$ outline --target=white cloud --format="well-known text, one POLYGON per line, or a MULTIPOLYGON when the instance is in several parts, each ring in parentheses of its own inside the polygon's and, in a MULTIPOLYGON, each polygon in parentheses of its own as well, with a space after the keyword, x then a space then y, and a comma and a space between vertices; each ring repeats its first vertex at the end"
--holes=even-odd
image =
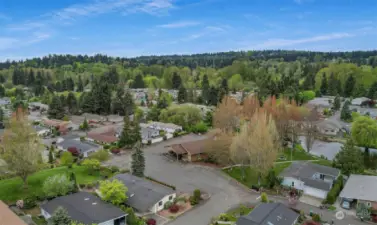
POLYGON ((19 42, 19 40, 14 38, 4 37, 0 37, 0 50, 8 49, 14 47, 12 46, 19 42))
POLYGON ((347 33, 331 33, 333 34, 322 35, 305 38, 299 39, 270 39, 258 45, 254 46, 254 48, 274 48, 281 47, 290 46, 298 44, 312 43, 317 42, 326 41, 330 40, 346 38, 354 36, 353 34, 347 33))
POLYGON ((193 26, 199 25, 201 23, 194 21, 179 21, 177 22, 170 23, 166 24, 156 26, 158 27, 163 28, 181 28, 193 26))

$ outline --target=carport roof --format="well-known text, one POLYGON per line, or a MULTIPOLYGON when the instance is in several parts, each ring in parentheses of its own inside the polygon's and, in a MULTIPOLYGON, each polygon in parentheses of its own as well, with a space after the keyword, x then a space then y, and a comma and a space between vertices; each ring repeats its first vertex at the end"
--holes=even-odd
POLYGON ((205 140, 201 140, 190 142, 183 142, 185 143, 171 145, 172 151, 173 151, 177 154, 182 154, 189 153, 192 155, 199 154, 205 152, 205 143, 209 140, 207 139, 203 139, 205 140))
POLYGON ((344 187, 339 196, 342 198, 356 199, 360 200, 371 201, 376 201, 377 203, 377 176, 373 176, 359 175, 352 174, 347 181, 347 182, 344 187))

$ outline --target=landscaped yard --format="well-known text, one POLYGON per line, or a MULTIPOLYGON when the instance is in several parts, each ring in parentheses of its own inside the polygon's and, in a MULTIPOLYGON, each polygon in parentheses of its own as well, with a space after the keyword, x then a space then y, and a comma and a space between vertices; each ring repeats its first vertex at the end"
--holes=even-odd
POLYGON ((295 148, 292 152, 290 148, 285 148, 281 154, 280 153, 279 157, 285 158, 283 159, 278 158, 277 162, 282 161, 288 161, 305 160, 315 160, 316 158, 309 154, 301 148, 295 148))
POLYGON ((232 222, 236 222, 239 217, 242 216, 249 214, 253 209, 253 207, 249 207, 242 205, 238 207, 227 212, 222 214, 214 219, 213 223, 211 224, 216 224, 217 221, 232 222))
POLYGON ((22 181, 19 177, 3 180, 0 181, 0 199, 6 202, 14 202, 32 194, 40 194, 44 191, 42 189, 43 183, 47 177, 59 174, 67 173, 68 176, 72 172, 74 172, 76 176, 77 182, 79 184, 92 182, 100 179, 99 171, 93 175, 89 175, 87 168, 82 166, 74 166, 71 170, 66 167, 59 167, 52 169, 43 170, 36 173, 32 175, 28 178, 28 188, 24 190, 22 181))
MULTIPOLYGON (((242 168, 240 167, 232 167, 234 168, 224 169, 225 174, 226 173, 240 182, 251 188, 253 184, 254 185, 258 185, 258 173, 254 170, 249 167, 245 167, 244 169, 245 175, 245 179, 242 179, 242 168)), ((275 173, 277 175, 281 173, 284 169, 291 165, 291 162, 282 162, 280 163, 276 163, 274 167, 275 173)), ((263 179, 261 183, 264 183, 263 179)))

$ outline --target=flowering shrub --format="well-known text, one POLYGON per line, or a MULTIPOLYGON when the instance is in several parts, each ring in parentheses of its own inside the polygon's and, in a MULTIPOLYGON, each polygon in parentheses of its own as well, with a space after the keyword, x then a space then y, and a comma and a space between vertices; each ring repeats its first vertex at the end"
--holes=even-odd
POLYGON ((120 153, 120 149, 111 149, 111 153, 115 154, 119 154, 120 153))
POLYGON ((174 203, 171 207, 170 205, 169 211, 172 213, 177 213, 179 210, 179 206, 175 204, 174 203))
POLYGON ((78 156, 80 154, 76 147, 69 147, 68 149, 68 153, 69 152, 74 156, 78 156))
POLYGON ((156 220, 152 218, 151 218, 147 220, 146 224, 149 225, 156 225, 156 220))

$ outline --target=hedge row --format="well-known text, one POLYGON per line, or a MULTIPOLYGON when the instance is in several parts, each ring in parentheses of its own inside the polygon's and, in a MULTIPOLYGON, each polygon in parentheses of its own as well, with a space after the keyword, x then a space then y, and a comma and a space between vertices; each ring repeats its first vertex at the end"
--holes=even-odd
POLYGON ((343 177, 344 176, 340 175, 334 184, 331 190, 329 191, 325 200, 325 203, 330 204, 334 204, 343 187, 343 177))
POLYGON ((163 185, 171 188, 174 190, 176 190, 176 187, 172 185, 168 184, 165 183, 157 180, 151 177, 147 176, 145 176, 145 178, 152 181, 163 185))

